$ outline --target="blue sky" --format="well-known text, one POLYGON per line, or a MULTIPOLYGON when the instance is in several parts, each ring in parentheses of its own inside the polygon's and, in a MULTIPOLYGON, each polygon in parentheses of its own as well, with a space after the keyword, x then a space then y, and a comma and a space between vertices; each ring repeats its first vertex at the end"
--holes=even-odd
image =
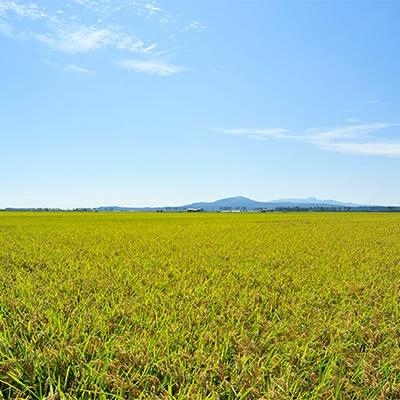
POLYGON ((258 200, 311 196, 372 204, 400 204, 400 187, 397 183, 400 172, 400 2, 296 2, 219 0, 177 1, 117 0, 38 0, 34 1, 0 0, 0 207, 65 207, 115 205, 175 205, 242 194, 258 200))

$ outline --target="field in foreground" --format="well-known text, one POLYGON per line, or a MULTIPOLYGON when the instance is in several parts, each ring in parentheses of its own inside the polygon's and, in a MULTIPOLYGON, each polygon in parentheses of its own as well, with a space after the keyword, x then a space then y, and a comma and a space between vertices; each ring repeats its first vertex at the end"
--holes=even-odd
POLYGON ((4 213, 0 214, 0 399, 158 399, 400 399, 400 214, 145 214, 4 213))

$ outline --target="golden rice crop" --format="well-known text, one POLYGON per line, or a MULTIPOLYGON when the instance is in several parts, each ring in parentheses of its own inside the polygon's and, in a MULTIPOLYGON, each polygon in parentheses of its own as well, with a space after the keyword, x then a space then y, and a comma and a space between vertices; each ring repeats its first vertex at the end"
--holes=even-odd
POLYGON ((278 213, 254 214, 90 213, 17 213, 1 212, 0 217, 0 398, 8 399, 400 399, 400 213, 278 213))

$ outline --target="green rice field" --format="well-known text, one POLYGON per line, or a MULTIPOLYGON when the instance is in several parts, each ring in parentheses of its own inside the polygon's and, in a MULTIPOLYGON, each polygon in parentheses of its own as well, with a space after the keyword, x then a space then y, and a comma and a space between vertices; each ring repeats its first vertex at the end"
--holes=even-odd
POLYGON ((52 213, 0 212, 0 399, 350 399, 400 399, 400 214, 392 213, 131 213, 52 213))

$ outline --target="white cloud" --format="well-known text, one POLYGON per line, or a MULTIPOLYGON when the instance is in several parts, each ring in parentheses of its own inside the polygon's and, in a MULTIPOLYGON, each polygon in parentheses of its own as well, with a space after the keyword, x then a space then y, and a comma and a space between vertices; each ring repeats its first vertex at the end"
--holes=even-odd
POLYGON ((95 71, 89 69, 75 64, 69 64, 65 66, 61 69, 65 72, 70 72, 76 74, 89 76, 93 76, 95 73, 95 71))
POLYGON ((43 62, 53 68, 63 72, 72 73, 78 75, 86 76, 91 77, 95 75, 95 71, 82 66, 77 64, 71 64, 63 65, 53 61, 47 59, 43 59, 43 62))
POLYGON ((385 129, 393 126, 393 124, 387 123, 373 123, 369 124, 362 124, 345 126, 330 128, 313 128, 308 131, 308 135, 305 135, 306 138, 313 139, 329 140, 338 139, 351 139, 357 138, 368 135, 379 130, 385 129))
POLYGON ((140 53, 150 53, 157 46, 154 43, 146 44, 134 35, 123 31, 121 27, 117 27, 100 24, 101 20, 94 25, 88 25, 63 21, 56 17, 52 17, 48 22, 48 27, 47 32, 33 34, 34 38, 55 50, 69 54, 81 53, 85 53, 108 47, 119 50, 140 53))
POLYGON ((47 45, 55 50, 71 54, 76 53, 83 53, 98 49, 109 45, 112 41, 112 35, 108 30, 91 28, 92 27, 79 26, 79 27, 55 29, 55 31, 44 34, 37 34, 35 37, 41 42, 47 45))
POLYGON ((0 1, 0 16, 2 16, 9 12, 13 13, 19 17, 25 18, 36 19, 40 18, 47 17, 47 14, 42 11, 37 5, 33 3, 25 5, 19 3, 15 1, 0 1))
POLYGON ((211 129, 219 132, 230 135, 243 135, 254 138, 266 138, 281 139, 285 139, 288 137, 288 133, 285 129, 277 128, 262 129, 254 128, 213 128, 211 129))
POLYGON ((144 7, 150 14, 154 14, 162 11, 160 7, 157 6, 155 2, 151 2, 153 3, 146 3, 144 6, 144 7))
POLYGON ((0 20, 0 33, 7 36, 12 37, 14 33, 14 31, 13 29, 7 22, 3 21, 0 20))
POLYGON ((361 101, 361 104, 367 105, 370 104, 377 104, 380 102, 377 100, 372 99, 369 99, 361 101))
POLYGON ((92 26, 78 25, 67 26, 61 25, 52 26, 52 30, 44 34, 36 34, 35 38, 55 50, 69 54, 81 53, 85 53, 97 50, 102 48, 111 47, 117 50, 140 53, 150 53, 156 46, 156 44, 146 44, 135 36, 124 33, 116 29, 108 28, 97 28, 92 26))
POLYGON ((54 68, 58 68, 56 69, 60 68, 60 64, 57 63, 53 61, 47 59, 43 59, 43 62, 48 65, 54 68))
POLYGON ((180 19, 180 14, 168 12, 159 6, 158 2, 150 0, 71 0, 59 3, 38 1, 38 4, 20 0, 0 0, 0 34, 16 39, 34 40, 46 46, 55 51, 64 53, 68 55, 76 55, 103 50, 113 51, 112 57, 122 57, 127 60, 115 63, 125 69, 162 76, 177 74, 188 70, 183 66, 163 61, 160 58, 170 58, 172 52, 176 52, 175 34, 181 31, 183 25, 188 29, 203 29, 202 25, 195 21, 189 23, 180 19), (143 34, 162 32, 159 42, 141 39, 133 27, 138 25, 143 34), (130 59, 133 53, 139 55, 143 60, 130 59), (128 25, 126 16, 131 15, 132 20, 128 25), (142 20, 137 24, 130 23, 138 18, 142 20))
POLYGON ((183 31, 199 31, 201 32, 207 30, 207 27, 201 24, 201 23, 197 21, 193 21, 189 23, 183 28, 183 31))
MULTIPOLYGON (((160 13, 160 18, 165 15, 155 2, 149 2, 139 5, 127 0, 121 1, 99 0, 73 0, 63 8, 55 8, 50 11, 41 7, 34 3, 22 4, 15 0, 9 1, 0 0, 0 33, 19 38, 22 32, 25 38, 33 38, 55 50, 71 54, 76 53, 83 53, 108 47, 123 51, 142 53, 150 53, 157 47, 157 43, 147 43, 138 38, 132 31, 132 27, 127 25, 114 25, 115 20, 125 12, 131 9, 139 8, 149 14, 160 13), (32 22, 40 18, 44 20, 39 24, 32 24, 32 22), (23 19, 24 24, 16 23, 23 19)), ((158 22, 148 20, 147 25, 154 25, 158 22)))
POLYGON ((72 0, 72 2, 77 4, 85 6, 89 8, 97 8, 99 6, 99 2, 98 1, 90 0, 72 0))
POLYGON ((400 140, 391 140, 377 137, 376 133, 389 128, 399 127, 400 124, 386 123, 371 123, 328 128, 313 128, 308 130, 302 134, 292 134, 286 130, 281 128, 258 129, 250 128, 211 128, 211 129, 225 134, 246 136, 250 138, 295 141, 312 144, 324 150, 332 151, 349 154, 384 156, 400 156, 400 140))
POLYGON ((187 71, 187 68, 182 66, 163 62, 157 61, 146 61, 130 59, 116 62, 116 65, 124 69, 132 71, 137 72, 152 74, 162 76, 167 76, 180 73, 187 71))
POLYGON ((344 142, 338 142, 334 143, 328 142, 320 144, 320 147, 327 150, 344 153, 353 154, 367 155, 382 156, 396 156, 400 157, 400 142, 374 142, 369 142, 364 143, 344 142))
POLYGON ((355 117, 349 117, 351 118, 347 118, 346 117, 345 122, 350 123, 358 123, 362 121, 359 118, 355 117))
POLYGON ((150 17, 156 16, 160 17, 161 16, 165 16, 165 13, 166 14, 158 4, 157 2, 153 1, 150 2, 141 0, 130 0, 128 1, 130 8, 131 11, 138 15, 146 15, 150 17))
POLYGON ((153 43, 147 45, 139 39, 132 35, 122 34, 118 32, 114 32, 112 36, 112 42, 117 49, 122 50, 126 50, 131 52, 146 53, 150 53, 157 45, 153 43))

